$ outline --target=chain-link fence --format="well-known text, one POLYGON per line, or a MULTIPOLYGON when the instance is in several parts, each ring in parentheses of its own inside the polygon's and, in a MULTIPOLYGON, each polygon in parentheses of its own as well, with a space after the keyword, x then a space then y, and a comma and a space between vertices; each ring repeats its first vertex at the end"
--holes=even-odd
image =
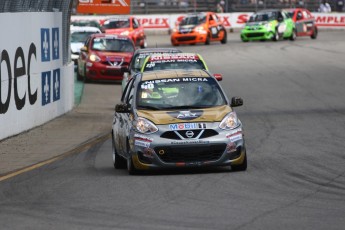
MULTIPOLYGON (((11 12, 62 12, 63 17, 62 20, 63 25, 62 26, 62 44, 69 44, 70 29, 69 29, 72 6, 74 0, 0 0, 0 13, 11 12)), ((62 49, 63 64, 66 64, 70 62, 70 55, 68 46, 63 46, 62 49)))

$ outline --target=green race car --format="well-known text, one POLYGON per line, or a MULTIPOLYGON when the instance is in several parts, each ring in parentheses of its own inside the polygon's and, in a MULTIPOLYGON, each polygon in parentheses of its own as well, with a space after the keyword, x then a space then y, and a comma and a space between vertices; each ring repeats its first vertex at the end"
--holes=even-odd
POLYGON ((254 40, 258 40, 262 41, 269 40, 277 41, 283 38, 285 39, 289 39, 293 41, 296 39, 296 33, 295 24, 285 11, 277 10, 264 10, 256 13, 252 15, 241 32, 241 38, 243 42, 253 41, 254 40))

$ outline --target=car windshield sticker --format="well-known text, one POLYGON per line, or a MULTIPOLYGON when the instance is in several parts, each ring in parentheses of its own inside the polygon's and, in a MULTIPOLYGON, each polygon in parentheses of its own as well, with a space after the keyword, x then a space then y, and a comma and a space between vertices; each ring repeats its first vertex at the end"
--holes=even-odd
POLYGON ((199 60, 199 57, 197 55, 193 54, 186 54, 172 53, 174 54, 168 53, 164 53, 162 54, 153 54, 149 59, 150 61, 167 60, 199 60))
POLYGON ((203 111, 201 110, 192 110, 188 111, 179 111, 167 112, 169 115, 175 118, 183 120, 191 120, 195 119, 199 117, 203 114, 203 111))
POLYGON ((207 82, 208 80, 208 78, 200 77, 186 77, 182 78, 171 78, 161 79, 153 80, 143 81, 141 84, 142 89, 144 87, 145 89, 145 85, 152 84, 168 83, 183 82, 207 82))

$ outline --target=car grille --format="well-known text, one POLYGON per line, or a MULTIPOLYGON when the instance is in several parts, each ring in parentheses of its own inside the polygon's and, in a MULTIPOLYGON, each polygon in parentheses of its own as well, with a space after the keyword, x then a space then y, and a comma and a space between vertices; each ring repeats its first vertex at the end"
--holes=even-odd
POLYGON ((123 73, 124 72, 120 70, 122 69, 108 69, 104 71, 101 71, 102 74, 107 76, 110 75, 122 75, 123 73))
POLYGON ((264 36, 264 33, 249 33, 245 35, 248 37, 260 37, 264 36))
MULTIPOLYGON (((163 138, 175 140, 180 140, 184 138, 188 138, 186 135, 186 130, 183 130, 179 131, 170 131, 164 132, 161 136, 161 138, 163 138), (183 138, 179 137, 182 136, 183 138)), ((202 130, 192 130, 194 134, 193 137, 198 137, 198 139, 201 139, 210 137, 218 135, 218 134, 219 133, 212 129, 206 129, 202 130), (201 136, 200 134, 201 132, 201 136)))
POLYGON ((154 149, 158 156, 163 162, 170 163, 188 162, 209 161, 215 161, 219 159, 222 155, 226 147, 226 143, 220 144, 203 145, 183 146, 167 146, 155 147, 154 149))
POLYGON ((196 36, 185 36, 177 38, 177 41, 183 42, 184 41, 192 41, 196 39, 196 36))

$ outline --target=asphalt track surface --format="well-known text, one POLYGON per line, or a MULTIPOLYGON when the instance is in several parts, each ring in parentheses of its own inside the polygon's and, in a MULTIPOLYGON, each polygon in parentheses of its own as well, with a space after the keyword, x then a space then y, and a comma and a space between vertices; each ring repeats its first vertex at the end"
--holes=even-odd
MULTIPOLYGON (((345 90, 345 31, 321 31, 317 40, 299 37, 296 41, 262 42, 241 43, 238 33, 230 34, 226 46, 216 42, 210 45, 180 46, 181 51, 198 52, 203 56, 212 72, 223 74, 222 86, 229 96, 242 96, 245 106, 235 108, 244 125, 248 159, 248 169, 244 172, 232 172, 227 168, 162 171, 130 177, 126 170, 115 170, 112 165, 111 144, 109 139, 81 152, 4 181, 0 182, 0 229, 276 229, 345 229, 345 223, 345 90)), ((114 90, 118 90, 121 85, 88 84, 84 92, 84 97, 97 97, 100 101, 114 90), (104 88, 102 93, 90 95, 93 87, 104 88)), ((149 36, 149 46, 169 47, 169 36, 149 36)))

